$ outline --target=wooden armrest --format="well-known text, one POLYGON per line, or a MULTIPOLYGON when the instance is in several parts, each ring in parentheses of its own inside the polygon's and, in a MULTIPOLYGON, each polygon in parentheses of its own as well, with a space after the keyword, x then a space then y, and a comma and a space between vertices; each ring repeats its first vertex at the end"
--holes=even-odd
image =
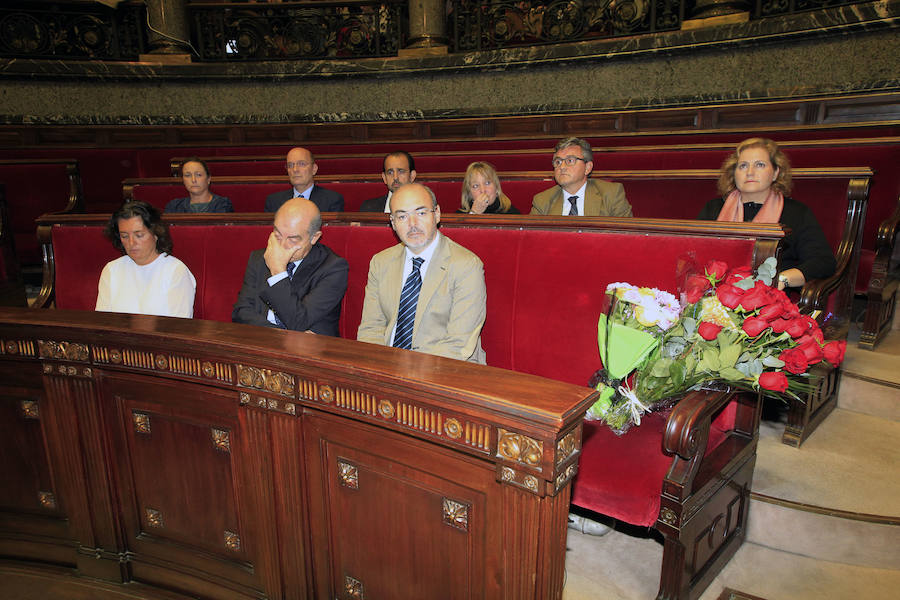
POLYGON ((900 230, 900 197, 898 197, 898 201, 892 214, 885 220, 880 223, 877 231, 875 244, 876 256, 886 255, 889 260, 892 254, 896 238, 900 230))

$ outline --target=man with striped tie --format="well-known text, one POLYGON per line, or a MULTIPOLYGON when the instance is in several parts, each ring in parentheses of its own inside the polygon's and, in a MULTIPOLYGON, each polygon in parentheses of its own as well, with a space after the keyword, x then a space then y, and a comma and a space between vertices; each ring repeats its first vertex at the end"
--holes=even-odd
POLYGON ((480 333, 486 316, 486 291, 482 261, 473 253, 438 232, 440 210, 433 192, 421 184, 409 183, 398 188, 390 198, 390 222, 401 243, 380 252, 371 259, 361 321, 358 332, 357 340, 485 364, 485 355, 480 342, 480 333))
POLYGON ((346 260, 321 243, 321 216, 316 204, 304 198, 294 198, 285 202, 276 213, 266 249, 253 251, 249 258, 242 288, 233 309, 232 318, 234 322, 337 336, 342 300, 347 287, 349 267, 346 260))

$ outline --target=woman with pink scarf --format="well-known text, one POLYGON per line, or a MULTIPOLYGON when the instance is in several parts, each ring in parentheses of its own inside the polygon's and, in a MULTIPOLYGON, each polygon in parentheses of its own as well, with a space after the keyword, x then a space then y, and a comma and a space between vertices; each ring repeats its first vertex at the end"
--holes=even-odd
POLYGON ((707 203, 698 218, 704 220, 768 223, 779 223, 791 229, 784 239, 779 265, 778 287, 802 287, 808 280, 828 277, 834 273, 836 266, 834 255, 816 218, 808 207, 788 196, 791 188, 791 168, 786 156, 771 139, 752 138, 742 141, 723 163, 718 184, 722 196, 707 203))

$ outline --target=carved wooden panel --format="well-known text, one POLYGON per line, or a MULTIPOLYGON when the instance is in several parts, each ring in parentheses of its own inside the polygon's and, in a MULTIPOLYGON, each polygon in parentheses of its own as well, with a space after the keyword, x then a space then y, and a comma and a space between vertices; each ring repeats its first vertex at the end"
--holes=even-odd
POLYGON ((461 599, 485 598, 484 583, 502 577, 499 573, 488 574, 497 563, 486 563, 481 542, 486 539, 488 507, 484 488, 496 486, 491 463, 455 457, 433 450, 424 442, 403 440, 403 436, 392 432, 365 431, 340 418, 324 417, 306 429, 308 467, 314 468, 321 477, 309 481, 312 501, 311 527, 318 535, 331 535, 330 555, 315 554, 316 569, 332 583, 326 597, 355 598, 351 590, 363 590, 366 598, 418 599, 423 598, 461 599), (439 476, 437 472, 454 473, 453 479, 439 476), (347 576, 356 582, 349 588, 347 576))
MULTIPOLYGON (((167 586, 181 577, 177 573, 213 573, 221 586, 198 587, 194 592, 213 597, 227 597, 225 590, 234 590, 238 597, 253 596, 266 588, 252 567, 255 557, 247 540, 259 529, 259 505, 250 500, 248 486, 260 485, 264 482, 246 482, 240 454, 234 452, 243 442, 237 412, 240 406, 234 394, 212 388, 144 377, 111 375, 104 380, 103 395, 111 410, 119 414, 115 439, 117 463, 122 478, 124 519, 123 525, 135 556, 131 567, 136 580, 167 586)), ((202 586, 200 579, 188 585, 202 586)))

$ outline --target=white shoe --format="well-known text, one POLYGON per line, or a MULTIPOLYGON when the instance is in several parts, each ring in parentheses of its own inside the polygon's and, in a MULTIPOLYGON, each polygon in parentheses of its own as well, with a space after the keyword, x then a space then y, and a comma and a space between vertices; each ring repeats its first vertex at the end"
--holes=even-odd
POLYGON ((587 535, 598 536, 603 536, 609 533, 613 529, 609 526, 573 513, 569 513, 568 518, 568 528, 573 529, 587 535))

